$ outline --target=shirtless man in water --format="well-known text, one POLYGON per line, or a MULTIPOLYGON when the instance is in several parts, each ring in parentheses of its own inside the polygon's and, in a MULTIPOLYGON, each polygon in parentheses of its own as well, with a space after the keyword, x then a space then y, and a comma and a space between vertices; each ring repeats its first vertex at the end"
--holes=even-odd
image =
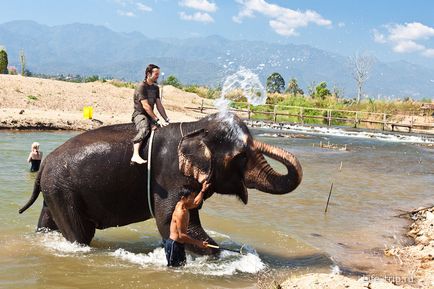
POLYGON ((207 248, 208 242, 194 239, 187 235, 187 231, 189 222, 189 210, 198 207, 202 201, 204 194, 210 185, 207 181, 203 182, 201 191, 195 197, 195 193, 184 189, 181 193, 181 199, 176 205, 174 212, 173 211, 170 227, 170 235, 169 239, 165 240, 165 250, 168 266, 176 267, 185 265, 186 259, 184 243, 187 243, 195 245, 201 248, 207 248))

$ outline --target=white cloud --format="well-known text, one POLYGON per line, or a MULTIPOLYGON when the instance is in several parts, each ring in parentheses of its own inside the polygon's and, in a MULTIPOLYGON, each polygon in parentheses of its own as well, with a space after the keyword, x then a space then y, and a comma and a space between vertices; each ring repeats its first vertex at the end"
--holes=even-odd
POLYGON ((138 9, 138 10, 146 12, 148 12, 152 11, 152 8, 142 3, 138 2, 137 1, 136 5, 138 9))
POLYGON ((422 53, 422 55, 426 56, 427 57, 434 57, 434 49, 430 48, 425 49, 422 53))
POLYGON ((332 22, 329 20, 322 17, 321 15, 314 11, 310 10, 303 12, 294 10, 269 3, 264 0, 236 0, 241 6, 239 13, 233 17, 233 22, 241 23, 244 17, 254 17, 255 12, 270 18, 269 23, 272 29, 274 29, 276 33, 286 36, 293 36, 298 35, 297 30, 298 28, 307 26, 312 23, 322 26, 331 26, 332 22))
POLYGON ((404 41, 399 41, 398 44, 397 42, 393 48, 394 51, 400 53, 408 53, 420 51, 424 50, 425 48, 424 46, 416 43, 416 42, 410 40, 406 40, 404 41))
POLYGON ((141 2, 134 0, 114 0, 112 1, 118 5, 122 6, 122 10, 117 10, 117 13, 122 16, 132 17, 136 16, 134 12, 133 11, 138 12, 136 11, 145 12, 149 12, 153 10, 151 7, 141 2))
POLYGON ((340 28, 344 27, 347 25, 343 22, 340 22, 336 25, 340 28))
POLYGON ((114 0, 114 2, 124 7, 127 5, 127 1, 125 0, 114 0))
POLYGON ((408 40, 427 39, 434 36, 434 28, 429 27, 417 22, 407 23, 405 25, 401 25, 397 24, 393 26, 388 29, 390 33, 389 39, 393 41, 408 40))
POLYGON ((413 53, 418 52, 422 55, 426 57, 434 57, 434 49, 427 47, 420 42, 428 40, 432 37, 434 37, 434 28, 427 26, 417 22, 411 22, 413 23, 397 24, 389 25, 385 26, 387 31, 387 35, 384 34, 375 29, 373 31, 374 37, 374 41, 380 43, 387 43, 391 45, 393 50, 398 53, 413 53))
POLYGON ((194 21, 208 23, 214 22, 214 20, 208 13, 198 12, 197 12, 193 14, 188 14, 184 12, 180 12, 179 14, 181 19, 183 20, 190 21, 194 21))
POLYGON ((180 7, 181 6, 191 8, 197 10, 203 11, 211 13, 216 11, 217 10, 217 6, 215 3, 207 1, 208 0, 183 0, 179 2, 180 7))
POLYGON ((129 11, 125 11, 119 10, 117 11, 118 15, 128 17, 134 17, 136 16, 133 12, 129 11))

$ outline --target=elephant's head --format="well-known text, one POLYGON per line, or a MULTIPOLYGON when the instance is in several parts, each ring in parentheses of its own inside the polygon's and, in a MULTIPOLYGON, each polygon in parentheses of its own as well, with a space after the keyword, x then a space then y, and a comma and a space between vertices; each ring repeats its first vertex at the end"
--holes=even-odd
POLYGON ((255 188, 261 191, 273 194, 285 194, 291 192, 300 184, 302 177, 302 168, 296 157, 285 150, 254 140, 246 125, 236 115, 223 116, 219 114, 214 114, 198 122, 198 130, 183 137, 178 145, 179 169, 187 176, 193 177, 200 182, 206 179, 210 179, 213 185, 213 191, 222 194, 236 195, 246 204, 248 200, 247 188, 255 188), (283 175, 275 171, 267 162, 263 155, 265 155, 282 163, 286 166, 288 173, 283 175))

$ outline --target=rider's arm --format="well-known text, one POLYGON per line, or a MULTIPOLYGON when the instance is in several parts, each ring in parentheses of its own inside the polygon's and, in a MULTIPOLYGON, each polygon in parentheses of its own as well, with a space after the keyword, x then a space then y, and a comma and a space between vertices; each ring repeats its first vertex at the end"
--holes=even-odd
POLYGON ((144 109, 149 116, 154 120, 158 120, 158 118, 153 111, 152 108, 148 102, 148 100, 147 99, 143 99, 142 101, 141 99, 141 103, 144 109))
POLYGON ((159 97, 158 99, 157 97, 156 101, 156 105, 157 109, 160 114, 164 119, 167 123, 169 119, 168 118, 163 105, 159 97))

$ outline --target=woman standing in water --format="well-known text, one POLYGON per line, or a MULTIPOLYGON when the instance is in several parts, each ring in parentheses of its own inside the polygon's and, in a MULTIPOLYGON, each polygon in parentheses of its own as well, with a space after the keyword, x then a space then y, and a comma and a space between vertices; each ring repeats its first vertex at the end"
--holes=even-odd
POLYGON ((37 172, 39 169, 43 154, 39 149, 40 144, 38 142, 34 142, 31 147, 31 151, 27 160, 27 161, 31 163, 31 166, 30 171, 33 172, 37 172))

